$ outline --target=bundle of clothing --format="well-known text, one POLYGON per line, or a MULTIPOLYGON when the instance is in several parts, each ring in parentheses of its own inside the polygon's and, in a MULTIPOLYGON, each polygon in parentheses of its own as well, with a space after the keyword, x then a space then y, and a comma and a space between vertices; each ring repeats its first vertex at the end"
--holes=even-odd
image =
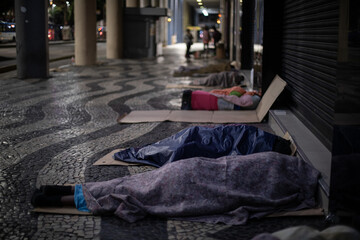
POLYGON ((229 71, 233 68, 232 67, 229 61, 226 63, 212 64, 205 66, 197 67, 199 66, 186 67, 188 66, 180 66, 177 71, 176 69, 174 72, 173 75, 175 77, 192 76, 196 74, 202 74, 217 73, 225 71, 229 71))
POLYGON ((232 71, 226 71, 218 73, 213 73, 208 76, 204 78, 199 79, 195 79, 193 82, 194 85, 209 86, 218 86, 222 88, 227 88, 240 85, 245 79, 246 78, 244 74, 238 71, 234 70, 232 71))
POLYGON ((261 99, 261 94, 256 91, 248 91, 238 86, 222 89, 215 89, 208 92, 200 90, 193 91, 191 90, 187 90, 183 91, 181 109, 184 110, 251 110, 255 109, 259 103, 261 99))
POLYGON ((204 126, 195 126, 186 128, 171 136, 154 143, 138 148, 131 147, 114 154, 114 159, 131 163, 138 163, 156 167, 160 167, 171 162, 193 157, 203 157, 216 158, 231 155, 246 155, 261 152, 273 151, 285 154, 291 154, 290 141, 273 134, 267 132, 253 126, 239 124, 237 125, 219 125, 214 127, 204 126))

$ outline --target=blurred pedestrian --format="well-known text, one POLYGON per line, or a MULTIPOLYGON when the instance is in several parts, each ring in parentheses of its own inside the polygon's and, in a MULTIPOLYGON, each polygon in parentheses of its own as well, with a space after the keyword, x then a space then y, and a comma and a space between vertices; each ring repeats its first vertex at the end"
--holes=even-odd
POLYGON ((190 48, 193 43, 193 37, 189 29, 186 29, 186 33, 184 37, 184 41, 186 44, 186 52, 185 56, 187 59, 190 58, 190 48))
POLYGON ((216 46, 217 44, 220 40, 222 36, 222 34, 217 30, 215 26, 212 26, 213 31, 212 36, 212 37, 214 41, 215 52, 216 54, 216 46))
POLYGON ((202 40, 203 38, 204 50, 206 54, 208 51, 209 46, 209 42, 211 38, 209 31, 209 27, 207 26, 205 26, 203 30, 203 35, 202 40))

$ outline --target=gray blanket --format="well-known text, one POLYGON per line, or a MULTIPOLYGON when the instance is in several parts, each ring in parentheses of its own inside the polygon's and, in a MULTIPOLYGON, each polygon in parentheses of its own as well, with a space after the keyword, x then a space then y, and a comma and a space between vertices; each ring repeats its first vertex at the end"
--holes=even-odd
POLYGON ((213 73, 208 76, 204 78, 198 79, 194 79, 193 83, 194 85, 213 86, 218 86, 222 88, 227 88, 240 85, 244 80, 245 78, 244 74, 237 71, 226 71, 228 72, 213 73))
POLYGON ((134 222, 150 215, 166 218, 214 223, 220 222, 233 225, 245 224, 248 219, 261 217, 280 210, 296 210, 306 208, 311 208, 315 206, 315 194, 319 172, 305 162, 295 157, 280 154, 273 152, 266 152, 243 156, 228 156, 215 159, 198 157, 177 161, 166 165, 156 170, 103 182, 84 183, 83 189, 88 208, 95 214, 113 214, 129 222, 134 222))

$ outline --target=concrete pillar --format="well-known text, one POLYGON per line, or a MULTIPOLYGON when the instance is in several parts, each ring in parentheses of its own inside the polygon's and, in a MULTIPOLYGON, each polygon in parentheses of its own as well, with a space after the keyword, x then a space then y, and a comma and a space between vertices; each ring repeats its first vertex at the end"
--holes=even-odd
POLYGON ((16 31, 16 45, 17 55, 16 59, 17 63, 17 74, 19 79, 32 78, 49 78, 49 53, 47 32, 48 26, 48 17, 47 12, 48 0, 16 0, 15 3, 16 31))
POLYGON ((222 38, 221 40, 224 44, 225 42, 225 36, 226 34, 225 29, 228 27, 226 26, 227 22, 225 20, 225 0, 220 0, 220 16, 221 14, 220 21, 220 31, 222 35, 222 38))
POLYGON ((235 29, 235 41, 234 39, 236 52, 235 54, 236 66, 238 68, 241 63, 241 44, 240 39, 242 34, 240 31, 241 22, 241 18, 240 14, 241 6, 239 1, 235 1, 235 7, 234 5, 235 11, 235 21, 234 25, 235 29))
POLYGON ((230 39, 231 35, 230 20, 230 10, 231 6, 230 1, 224 1, 224 12, 222 15, 223 21, 224 31, 222 35, 223 40, 224 44, 225 51, 227 55, 227 58, 230 59, 230 39))
POLYGON ((160 2, 159 1, 161 0, 151 0, 151 7, 159 7, 160 6, 160 2))
MULTIPOLYGON (((160 18, 161 24, 160 28, 161 34, 161 41, 163 46, 166 46, 168 41, 168 18, 166 17, 162 17, 164 18, 160 18)), ((168 2, 165 0, 161 0, 160 3, 160 8, 168 8, 168 2)))
POLYGON ((236 30, 234 26, 234 1, 231 1, 230 4, 230 28, 229 45, 229 57, 230 61, 233 61, 234 59, 234 33, 236 30))
POLYGON ((251 0, 243 0, 243 5, 242 26, 241 43, 242 43, 241 66, 242 69, 246 69, 248 70, 253 69, 254 63, 254 31, 255 9, 255 1, 251 0))
POLYGON ((140 5, 140 0, 126 0, 126 7, 129 8, 138 8, 140 5))
POLYGON ((107 0, 106 5, 106 11, 107 39, 107 44, 106 49, 107 47, 106 55, 108 59, 118 59, 123 57, 123 0, 107 0))
POLYGON ((75 64, 84 66, 85 65, 92 65, 96 64, 96 0, 74 0, 75 4, 74 8, 75 12, 74 14, 75 28, 75 64))
POLYGON ((140 0, 140 8, 144 8, 151 7, 151 1, 149 0, 140 0))

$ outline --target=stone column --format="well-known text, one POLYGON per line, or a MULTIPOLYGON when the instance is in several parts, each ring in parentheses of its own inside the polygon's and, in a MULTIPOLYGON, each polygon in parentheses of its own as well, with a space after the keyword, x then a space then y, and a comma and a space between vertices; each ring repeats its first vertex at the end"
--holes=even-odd
POLYGON ((74 12, 75 29, 75 65, 92 65, 96 64, 96 0, 74 0, 75 5, 74 7, 75 13, 74 12))
POLYGON ((221 40, 224 44, 225 42, 225 37, 226 33, 225 30, 228 26, 227 25, 228 23, 224 20, 226 19, 225 16, 226 12, 225 14, 225 7, 226 5, 225 0, 220 0, 220 13, 221 17, 219 17, 220 21, 220 31, 222 35, 222 39, 221 40))
POLYGON ((229 39, 229 60, 232 61, 234 60, 234 28, 235 30, 234 23, 234 1, 230 1, 230 22, 229 26, 230 30, 229 39))
POLYGON ((123 57, 123 0, 107 0, 106 5, 106 15, 107 43, 107 47, 106 45, 107 50, 106 54, 108 59, 118 59, 123 57))
POLYGON ((246 69, 248 70, 253 69, 254 63, 254 31, 255 9, 255 1, 251 0, 244 0, 243 2, 243 6, 242 25, 241 42, 242 46, 241 61, 241 67, 242 69, 246 69))
POLYGON ((149 0, 140 0, 140 8, 144 8, 151 7, 151 1, 149 0))
POLYGON ((235 1, 234 7, 235 9, 235 17, 234 21, 235 21, 234 25, 235 29, 235 34, 234 38, 235 50, 236 50, 235 54, 236 68, 239 68, 239 64, 242 64, 241 59, 241 43, 240 39, 242 34, 244 34, 240 31, 241 21, 241 16, 240 14, 241 6, 239 1, 235 1))
POLYGON ((49 77, 49 52, 47 31, 48 29, 48 16, 47 12, 48 0, 16 0, 15 3, 16 31, 16 46, 17 54, 16 58, 17 64, 17 74, 19 79, 32 78, 45 78, 49 77))
POLYGON ((159 7, 160 5, 160 4, 159 0, 151 0, 151 7, 159 7))

